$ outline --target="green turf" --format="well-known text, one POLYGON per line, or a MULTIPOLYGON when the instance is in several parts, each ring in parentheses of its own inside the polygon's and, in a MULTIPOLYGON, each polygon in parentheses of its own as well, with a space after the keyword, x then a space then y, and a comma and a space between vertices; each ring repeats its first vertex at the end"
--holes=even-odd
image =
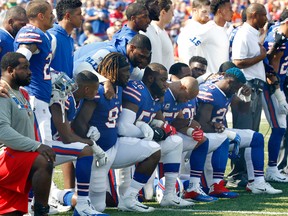
MULTIPOLYGON (((279 195, 254 195, 247 192, 242 188, 229 188, 233 191, 239 192, 240 196, 235 199, 220 199, 219 201, 212 203, 197 203, 193 208, 185 209, 166 208, 162 208, 155 202, 151 202, 146 204, 157 208, 155 212, 149 213, 145 213, 145 215, 153 216, 157 216, 161 215, 166 216, 187 216, 191 215, 195 216, 200 215, 207 215, 211 216, 214 215, 218 216, 219 215, 227 216, 234 215, 232 216, 249 215, 257 216, 264 215, 288 215, 288 184, 282 183, 272 183, 273 186, 278 189, 282 189, 283 193, 279 195)), ((265 160, 267 160, 267 142, 271 129, 270 131, 269 127, 266 121, 261 122, 261 127, 260 131, 265 137, 265 160)), ((104 212, 115 216, 136 215, 143 215, 143 213, 125 212, 119 212, 114 208, 107 208, 104 212)), ((63 186, 60 173, 56 171, 55 179, 56 184, 61 187, 63 186)), ((71 215, 72 211, 64 214, 58 214, 61 215, 71 215)), ((227 166, 226 172, 228 172, 230 168, 227 166)), ((58 167, 57 171, 59 171, 58 167)))

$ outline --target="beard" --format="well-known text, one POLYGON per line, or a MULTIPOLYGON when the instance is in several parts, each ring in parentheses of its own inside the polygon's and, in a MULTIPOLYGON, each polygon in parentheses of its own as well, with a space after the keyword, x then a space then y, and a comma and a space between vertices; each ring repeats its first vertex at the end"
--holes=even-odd
POLYGON ((31 81, 30 77, 27 77, 27 79, 22 79, 18 77, 20 76, 16 75, 15 79, 15 83, 19 86, 28 86, 29 85, 31 81))
POLYGON ((159 98, 163 97, 165 93, 164 91, 163 93, 163 91, 156 82, 153 82, 151 85, 150 90, 151 88, 151 92, 153 96, 157 96, 159 98))

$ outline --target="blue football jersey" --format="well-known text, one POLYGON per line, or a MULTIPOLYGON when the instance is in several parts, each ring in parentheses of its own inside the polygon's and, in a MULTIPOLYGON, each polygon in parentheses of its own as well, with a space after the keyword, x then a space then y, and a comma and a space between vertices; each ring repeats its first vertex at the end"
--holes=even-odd
POLYGON ((191 100, 184 104, 183 109, 182 107, 182 111, 184 119, 194 119, 195 114, 196 116, 197 102, 197 98, 195 98, 191 100))
POLYGON ((56 48, 54 53, 53 54, 53 60, 51 61, 51 65, 50 65, 54 70, 63 72, 67 74, 70 78, 73 78, 73 63, 74 45, 74 41, 72 37, 68 34, 64 28, 57 24, 54 24, 52 28, 48 30, 49 33, 54 35, 56 39, 56 48))
POLYGON ((50 102, 52 89, 51 79, 50 72, 50 64, 52 59, 51 44, 51 37, 48 32, 44 33, 42 30, 32 25, 28 24, 21 29, 16 36, 14 43, 14 50, 16 51, 19 47, 20 44, 36 44, 39 51, 37 54, 33 54, 30 60, 30 69, 32 73, 32 77, 30 85, 27 88, 30 95, 34 96, 38 99, 48 103, 50 102))
POLYGON ((74 63, 74 68, 76 69, 80 63, 85 62, 91 65, 93 69, 97 71, 98 66, 100 61, 106 56, 100 56, 97 54, 102 52, 100 51, 107 50, 108 53, 115 52, 121 53, 123 55, 127 58, 127 62, 129 62, 130 64, 130 72, 131 74, 134 69, 134 66, 128 61, 126 49, 127 43, 128 45, 128 40, 126 39, 117 39, 107 43, 105 47, 100 46, 102 47, 102 48, 98 50, 94 50, 81 57, 76 61, 74 63))
MULTIPOLYGON (((66 101, 65 102, 65 109, 67 120, 70 122, 75 118, 77 114, 80 109, 83 102, 83 100, 80 100, 77 104, 73 95, 70 95, 66 101)), ((54 138, 58 136, 57 133, 57 131, 54 124, 52 118, 51 121, 51 126, 52 134, 54 138)), ((56 102, 54 102, 60 105, 61 107, 61 104, 56 102)))
MULTIPOLYGON (((0 62, 2 58, 7 52, 12 52, 14 51, 14 47, 13 45, 14 39, 12 35, 6 30, 4 28, 0 28, 0 62)), ((1 67, 0 69, 0 76, 1 74, 1 67)))
MULTIPOLYGON (((288 66, 288 42, 287 42, 280 47, 281 51, 284 51, 284 53, 280 60, 280 64, 279 69, 277 72, 279 77, 280 77, 280 83, 281 89, 283 88, 283 84, 286 77, 286 73, 288 66)), ((273 45, 275 40, 274 37, 276 31, 277 33, 279 26, 280 25, 274 25, 270 28, 269 32, 266 37, 263 46, 267 49, 265 50, 269 50, 273 45)))
POLYGON ((199 86, 199 93, 197 97, 199 105, 201 103, 210 104, 214 107, 213 108, 211 116, 211 122, 215 122, 222 123, 226 126, 226 119, 225 117, 228 110, 228 106, 229 106, 233 97, 229 98, 227 98, 223 91, 220 90, 215 84, 209 83, 204 83, 199 86))
POLYGON ((183 108, 185 105, 185 103, 178 103, 175 98, 171 90, 169 89, 168 89, 165 94, 164 97, 164 103, 162 107, 162 112, 166 122, 170 123, 169 124, 177 117, 179 113, 183 108))
POLYGON ((100 139, 96 143, 105 151, 106 151, 116 144, 117 138, 117 133, 118 131, 116 125, 119 115, 122 110, 122 87, 117 86, 115 91, 117 96, 110 100, 106 99, 104 95, 104 86, 100 84, 98 92, 94 100, 97 104, 97 105, 89 122, 90 125, 97 127, 101 134, 100 139))
POLYGON ((94 42, 81 47, 74 52, 74 62, 79 60, 87 58, 87 57, 92 55, 99 50, 106 47, 110 42, 110 41, 108 42, 94 42))
POLYGON ((112 40, 119 39, 124 39, 124 38, 128 40, 129 41, 136 35, 139 33, 135 31, 130 28, 126 25, 125 25, 113 35, 112 40))
POLYGON ((129 81, 126 87, 123 91, 123 100, 125 100, 137 105, 139 109, 137 113, 136 114, 136 119, 140 121, 143 121, 149 124, 154 118, 159 110, 161 110, 162 105, 159 101, 158 99, 154 99, 145 85, 142 81, 129 81))

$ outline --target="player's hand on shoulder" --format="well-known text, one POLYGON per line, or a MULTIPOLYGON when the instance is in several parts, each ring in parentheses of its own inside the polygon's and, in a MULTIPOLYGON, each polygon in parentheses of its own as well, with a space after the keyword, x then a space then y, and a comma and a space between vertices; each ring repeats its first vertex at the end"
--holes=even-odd
POLYGON ((8 90, 7 90, 6 86, 2 83, 0 81, 0 97, 9 98, 8 90))
POLYGON ((36 150, 36 152, 40 153, 42 155, 49 161, 55 162, 55 159, 56 155, 52 148, 50 146, 43 144, 41 144, 36 150))
POLYGON ((108 80, 104 82, 104 96, 109 100, 111 100, 114 96, 115 98, 115 92, 114 88, 112 84, 109 80, 108 80))

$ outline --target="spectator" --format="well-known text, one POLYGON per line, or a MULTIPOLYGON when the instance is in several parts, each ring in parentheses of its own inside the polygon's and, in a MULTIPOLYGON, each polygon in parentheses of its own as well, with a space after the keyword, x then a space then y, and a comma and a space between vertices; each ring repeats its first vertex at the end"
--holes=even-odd
POLYGON ((100 37, 96 36, 93 34, 93 30, 91 24, 89 22, 85 22, 83 25, 83 30, 86 37, 86 39, 83 44, 85 45, 88 44, 95 42, 99 42, 103 41, 100 37))
POLYGON ((101 5, 101 1, 99 0, 94 0, 94 6, 92 7, 90 7, 92 2, 91 1, 93 0, 88 0, 87 3, 89 5, 89 9, 88 6, 86 12, 85 21, 92 23, 91 24, 93 29, 93 33, 97 36, 102 37, 100 38, 105 39, 107 38, 106 31, 106 30, 109 26, 109 14, 108 10, 101 5))
POLYGON ((118 20, 122 22, 124 18, 124 16, 123 12, 125 9, 125 3, 123 2, 116 2, 115 7, 115 9, 111 12, 109 16, 110 22, 110 26, 114 26, 116 21, 118 21, 118 20))

